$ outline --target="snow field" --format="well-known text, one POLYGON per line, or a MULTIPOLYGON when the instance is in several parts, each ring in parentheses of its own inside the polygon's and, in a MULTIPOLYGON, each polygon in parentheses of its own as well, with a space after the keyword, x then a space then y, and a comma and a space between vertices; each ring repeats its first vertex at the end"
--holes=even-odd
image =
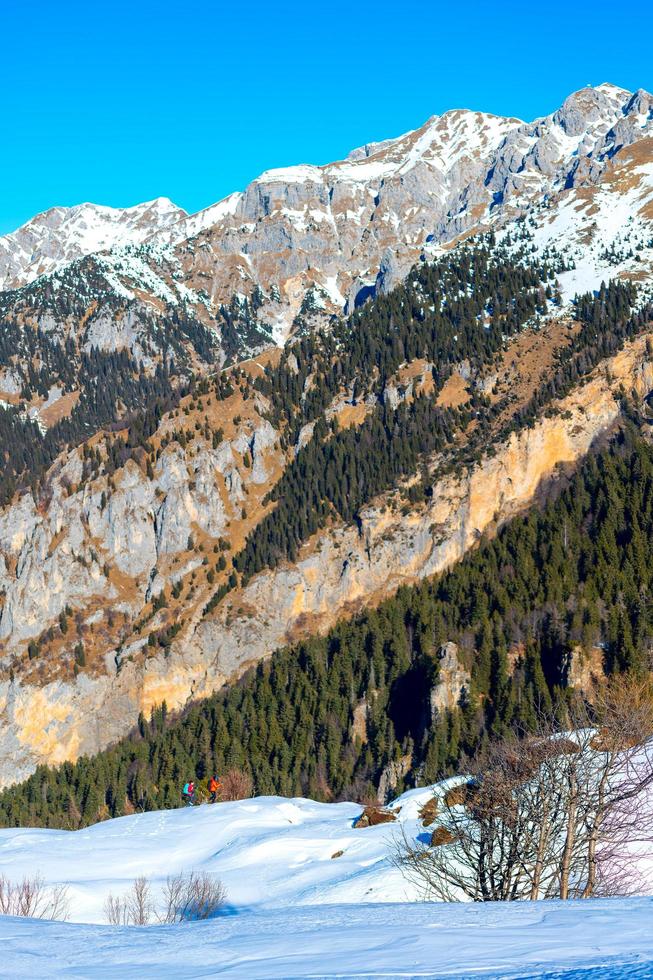
POLYGON ((192 978, 216 976, 252 980, 331 977, 344 978, 396 977, 465 978, 568 978, 594 980, 653 977, 652 899, 642 898, 562 902, 473 905, 386 904, 353 906, 294 907, 245 913, 201 923, 145 928, 121 928, 0 918, 0 977, 72 977, 96 980, 111 978, 192 978))
MULTIPOLYGON (((363 808, 353 803, 325 804, 302 799, 264 797, 243 801, 137 814, 108 821, 75 832, 24 828, 0 830, 0 868, 12 881, 39 872, 48 884, 68 882, 72 919, 79 922, 104 923, 103 907, 107 895, 126 892, 135 878, 144 875, 158 891, 169 875, 193 869, 214 873, 226 885, 229 905, 235 908, 308 904, 413 901, 419 897, 397 869, 392 867, 390 857, 398 822, 357 830, 352 824, 363 808)), ((418 819, 419 806, 433 795, 432 789, 418 789, 402 795, 393 806, 402 808, 398 817, 411 835, 428 834, 418 819)))

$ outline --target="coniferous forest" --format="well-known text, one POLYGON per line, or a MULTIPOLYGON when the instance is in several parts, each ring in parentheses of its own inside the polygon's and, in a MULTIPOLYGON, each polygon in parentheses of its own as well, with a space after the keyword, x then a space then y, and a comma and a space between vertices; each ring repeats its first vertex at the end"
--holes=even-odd
MULTIPOLYGON (((295 559, 300 545, 333 515, 352 523, 361 507, 377 494, 397 485, 400 479, 416 472, 423 457, 451 448, 456 431, 464 431, 473 418, 477 428, 462 457, 471 455, 487 442, 487 430, 503 404, 492 405, 476 393, 461 410, 438 408, 432 396, 422 395, 392 411, 381 399, 360 427, 341 431, 321 419, 315 423, 311 440, 302 448, 268 496, 277 506, 254 529, 234 564, 246 579, 266 566, 274 567, 283 558, 295 559)), ((632 314, 637 289, 630 284, 611 282, 596 294, 579 296, 575 309, 580 329, 560 358, 554 376, 540 387, 529 403, 517 412, 503 433, 532 423, 539 411, 555 398, 564 395, 593 369, 600 360, 616 352, 627 338, 634 336, 653 313, 650 306, 632 314)), ((386 334, 397 349, 394 356, 386 355, 393 370, 406 358, 436 356, 425 336, 421 344, 413 337, 415 294, 411 295, 412 309, 400 331, 394 313, 408 306, 403 285, 387 299, 382 298, 365 313, 353 318, 351 326, 360 354, 351 360, 348 353, 328 358, 329 370, 318 400, 321 406, 331 400, 338 376, 340 385, 357 361, 371 371, 371 364, 384 360, 375 348, 386 334), (362 323, 370 330, 363 338, 356 333, 362 323), (385 307, 396 303, 396 310, 389 314, 385 307), (386 315, 377 314, 378 305, 386 315)), ((485 364, 498 349, 499 329, 492 331, 477 323, 476 305, 453 312, 455 304, 446 304, 447 315, 433 329, 434 344, 451 344, 460 356, 485 364), (453 333, 471 323, 464 338, 453 333)), ((269 374, 267 392, 284 391, 290 369, 283 363, 269 374)), ((435 392, 442 386, 452 366, 439 352, 435 392)), ((456 266, 455 288, 475 277, 465 262, 462 269, 456 266)), ((491 271, 509 284, 514 282, 510 265, 491 271)), ((526 302, 515 320, 514 329, 535 307, 526 302)), ((353 373, 353 383, 362 389, 364 375, 353 373)), ((425 280, 430 283, 433 267, 421 269, 425 280)), ((485 281, 480 289, 482 296, 489 286, 485 281)), ((306 420, 307 400, 302 411, 306 420)), ((417 290, 420 278, 411 285, 417 290)))
POLYGON ((252 774, 255 793, 302 794, 318 799, 361 798, 374 791, 387 764, 410 755, 410 769, 402 785, 425 782, 452 771, 462 757, 509 729, 528 730, 541 708, 551 706, 564 715, 570 657, 577 648, 600 650, 605 672, 647 669, 653 646, 653 449, 632 423, 626 423, 610 445, 591 456, 552 500, 506 525, 494 540, 485 540, 453 570, 415 587, 404 588, 378 608, 337 626, 325 637, 311 639, 281 651, 220 692, 176 718, 159 709, 130 736, 99 755, 53 769, 41 767, 26 782, 0 793, 0 823, 75 827, 129 811, 178 806, 180 785, 190 776, 203 777, 235 766, 252 774), (430 697, 438 682, 440 645, 453 640, 472 678, 456 709, 431 716, 430 697), (362 709, 366 717, 364 734, 354 726, 354 713, 362 709))

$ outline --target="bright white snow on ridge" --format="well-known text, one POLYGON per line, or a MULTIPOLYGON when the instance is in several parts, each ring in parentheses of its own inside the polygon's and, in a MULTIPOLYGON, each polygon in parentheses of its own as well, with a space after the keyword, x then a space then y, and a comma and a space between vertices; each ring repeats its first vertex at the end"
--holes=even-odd
POLYGON ((55 207, 37 215, 14 232, 0 238, 0 289, 31 282, 42 274, 51 273, 77 258, 123 245, 144 242, 156 231, 165 229, 186 216, 186 212, 167 198, 159 198, 124 209, 86 203, 69 208, 55 207))

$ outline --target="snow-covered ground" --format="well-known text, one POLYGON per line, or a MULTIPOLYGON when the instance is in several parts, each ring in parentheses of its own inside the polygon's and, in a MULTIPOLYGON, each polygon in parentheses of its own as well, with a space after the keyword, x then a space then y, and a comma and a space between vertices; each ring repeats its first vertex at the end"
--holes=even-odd
POLYGON ((370 977, 419 977, 554 978, 598 980, 653 977, 652 898, 564 902, 469 905, 438 905, 432 904, 303 906, 245 913, 190 925, 120 928, 0 918, 0 977, 145 978, 188 978, 221 976, 256 980, 265 978, 370 977))
MULTIPOLYGON (((354 803, 326 804, 277 797, 133 815, 74 832, 22 828, 0 830, 0 871, 13 880, 39 872, 48 883, 69 883, 72 922, 58 923, 0 917, 0 977, 196 977, 213 975, 254 978, 275 977, 487 976, 492 977, 564 976, 574 977, 653 976, 653 898, 565 903, 559 902, 453 906, 423 903, 391 863, 392 839, 397 835, 397 823, 362 829, 352 827, 362 808, 354 803), (212 922, 142 928, 104 926, 103 904, 108 893, 123 894, 138 875, 147 875, 156 891, 170 874, 193 869, 217 874, 228 890, 228 908, 212 922)), ((410 836, 430 833, 420 823, 418 809, 434 792, 431 788, 409 791, 392 804, 410 836)))
MULTIPOLYGON (((308 800, 267 797, 235 802, 137 814, 101 823, 77 832, 25 828, 0 830, 0 869, 12 880, 38 872, 50 883, 68 883, 71 902, 71 919, 82 922, 105 922, 103 907, 107 894, 125 891, 137 876, 145 875, 156 887, 161 887, 169 875, 196 868, 216 874, 226 885, 230 905, 237 909, 281 905, 410 901, 419 897, 390 862, 391 845, 397 823, 356 830, 352 824, 361 811, 359 803, 323 804, 308 800)), ((407 792, 395 802, 401 821, 412 833, 430 835, 418 820, 419 805, 432 796, 432 790, 420 789, 407 792)))

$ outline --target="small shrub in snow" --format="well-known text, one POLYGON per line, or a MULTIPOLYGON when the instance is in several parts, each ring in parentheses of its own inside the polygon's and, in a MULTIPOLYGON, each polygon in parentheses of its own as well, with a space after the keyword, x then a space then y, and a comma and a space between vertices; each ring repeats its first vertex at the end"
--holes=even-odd
POLYGON ((181 874, 168 878, 163 891, 163 904, 159 916, 159 921, 169 923, 204 920, 213 917, 224 906, 226 899, 226 891, 222 882, 205 872, 191 872, 187 874, 181 874))
POLYGON ((237 768, 232 768, 225 773, 221 778, 221 801, 233 801, 250 798, 253 792, 253 786, 252 777, 246 772, 237 768))
POLYGON ((69 914, 68 886, 62 885, 47 887, 40 875, 25 877, 20 882, 13 882, 4 875, 0 875, 0 915, 15 916, 66 921, 69 914))
POLYGON ((151 896, 151 889, 150 884, 146 878, 141 876, 135 880, 130 891, 125 895, 116 897, 109 893, 105 903, 105 914, 109 923, 115 925, 148 925, 153 919, 155 912, 151 896))
POLYGON ((129 892, 121 896, 108 895, 104 909, 107 921, 113 925, 128 925, 145 926, 154 922, 167 924, 203 920, 213 917, 224 906, 226 899, 226 890, 221 882, 208 873, 191 871, 169 877, 164 886, 158 907, 152 899, 150 882, 142 876, 135 880, 129 892))

